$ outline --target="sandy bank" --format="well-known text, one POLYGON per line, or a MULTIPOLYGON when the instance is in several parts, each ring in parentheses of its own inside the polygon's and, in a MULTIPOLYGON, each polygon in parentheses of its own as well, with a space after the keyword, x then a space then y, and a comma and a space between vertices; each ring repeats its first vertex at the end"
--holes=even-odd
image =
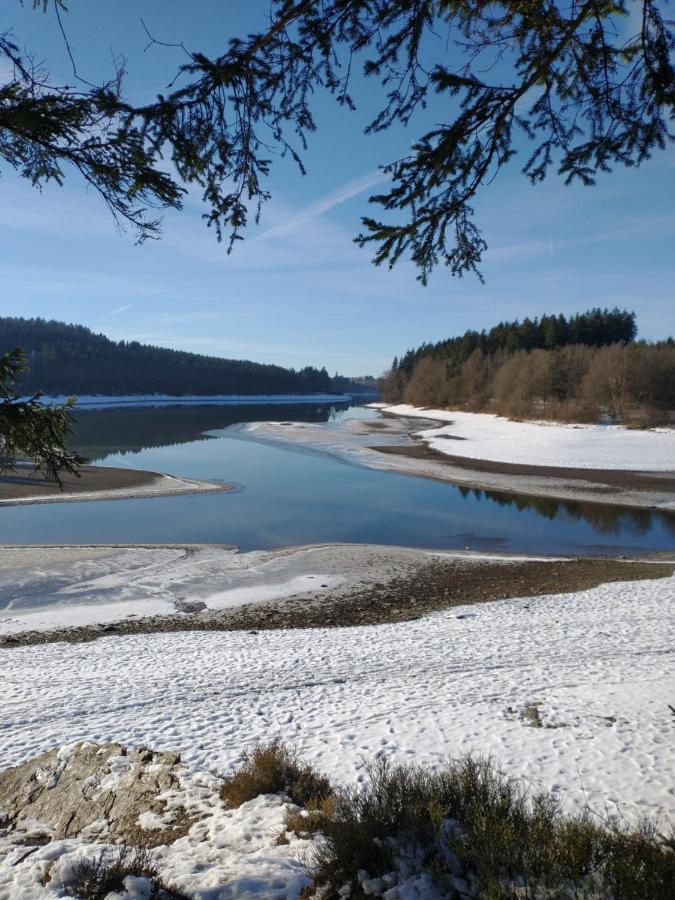
POLYGON ((80 478, 70 475, 63 476, 63 490, 56 484, 49 482, 38 473, 34 473, 31 467, 25 466, 14 472, 0 474, 0 506, 57 502, 126 499, 165 495, 172 495, 231 490, 231 486, 180 477, 150 471, 89 465, 80 468, 80 478))
POLYGON ((524 598, 575 592, 611 582, 627 582, 672 576, 675 560, 579 559, 571 559, 424 550, 368 545, 335 544, 237 554, 232 548, 207 545, 180 546, 0 547, 0 647, 60 641, 82 642, 113 634, 126 635, 184 631, 257 631, 373 625, 410 621, 439 610, 514 597, 524 598))

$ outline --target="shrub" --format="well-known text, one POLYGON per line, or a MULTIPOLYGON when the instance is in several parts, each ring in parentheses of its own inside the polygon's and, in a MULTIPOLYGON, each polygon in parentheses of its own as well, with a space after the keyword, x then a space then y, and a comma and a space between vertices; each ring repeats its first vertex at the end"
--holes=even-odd
POLYGON ((332 795, 320 800, 313 798, 306 802, 304 808, 299 808, 295 806, 287 808, 284 818, 284 833, 293 832, 299 837, 309 837, 324 832, 329 822, 334 816, 334 801, 332 795))
POLYGON ((275 793, 285 793, 296 805, 305 806, 310 800, 317 804, 331 795, 332 789, 329 780, 308 764, 300 762, 297 751, 276 738, 267 743, 259 743, 243 753, 241 765, 224 783, 221 789, 221 797, 232 807, 236 807, 262 794, 275 793))
POLYGON ((150 893, 146 895, 149 900, 187 900, 185 895, 166 885, 161 878, 156 866, 147 850, 120 846, 112 857, 104 849, 98 856, 81 860, 76 870, 74 879, 67 889, 67 894, 80 900, 104 900, 112 892, 125 892, 125 880, 129 878, 144 878, 150 883, 150 893))
POLYGON ((425 871, 450 898, 464 893, 481 898, 548 898, 604 896, 622 900, 667 900, 675 882, 675 839, 658 837, 652 824, 644 823, 631 833, 621 830, 616 822, 595 822, 587 812, 574 817, 564 817, 557 802, 548 794, 529 795, 516 780, 505 776, 487 759, 466 757, 436 772, 417 766, 393 766, 384 759, 367 766, 368 781, 360 790, 349 788, 335 791, 332 815, 321 824, 325 839, 317 845, 314 855, 315 886, 321 885, 321 897, 337 897, 339 889, 349 882, 352 898, 365 896, 364 872, 371 878, 395 874, 398 869, 425 871))

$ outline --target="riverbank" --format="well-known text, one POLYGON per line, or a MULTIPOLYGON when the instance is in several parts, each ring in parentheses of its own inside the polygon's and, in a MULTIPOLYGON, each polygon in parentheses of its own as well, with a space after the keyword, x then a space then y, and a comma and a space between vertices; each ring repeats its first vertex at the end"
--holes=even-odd
POLYGON ((409 622, 442 610, 512 598, 533 598, 586 591, 603 584, 670 578, 675 570, 675 555, 662 554, 645 559, 563 558, 336 544, 237 554, 235 548, 207 545, 0 547, 0 646, 13 647, 62 641, 77 643, 107 636, 197 631, 265 631, 307 628, 336 628, 409 622))
POLYGON ((32 466, 25 465, 10 473, 0 474, 0 506, 7 506, 76 501, 115 500, 172 495, 179 495, 232 490, 231 485, 203 481, 143 470, 91 465, 82 466, 79 470, 79 477, 65 473, 62 477, 62 485, 47 481, 41 474, 33 471, 32 466))
POLYGON ((512 422, 490 415, 372 404, 382 417, 376 421, 356 420, 337 429, 305 423, 279 422, 253 423, 244 427, 245 433, 253 438, 310 447, 362 465, 445 482, 472 489, 561 500, 675 511, 675 432, 671 428, 644 432, 615 427, 512 422))

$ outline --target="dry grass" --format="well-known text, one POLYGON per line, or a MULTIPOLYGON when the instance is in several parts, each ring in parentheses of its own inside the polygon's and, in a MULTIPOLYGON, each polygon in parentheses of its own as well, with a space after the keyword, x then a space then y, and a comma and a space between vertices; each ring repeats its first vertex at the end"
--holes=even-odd
POLYGON ((120 846, 112 856, 103 849, 97 857, 84 859, 79 863, 73 882, 67 887, 67 895, 82 900, 105 900, 109 894, 117 892, 125 893, 124 881, 131 876, 147 879, 151 886, 146 900, 187 900, 186 896, 164 883, 152 858, 147 850, 120 846))
POLYGON ((302 809, 295 806, 287 808, 284 819, 284 834, 292 832, 303 839, 324 832, 334 815, 334 801, 332 795, 321 799, 311 798, 302 809))
POLYGON ((300 761, 296 750, 284 744, 278 738, 266 743, 258 743, 251 750, 243 752, 241 764, 231 777, 226 779, 221 790, 221 796, 233 809, 262 794, 285 793, 291 801, 299 806, 305 806, 310 800, 319 803, 330 795, 332 790, 329 780, 311 766, 300 761))

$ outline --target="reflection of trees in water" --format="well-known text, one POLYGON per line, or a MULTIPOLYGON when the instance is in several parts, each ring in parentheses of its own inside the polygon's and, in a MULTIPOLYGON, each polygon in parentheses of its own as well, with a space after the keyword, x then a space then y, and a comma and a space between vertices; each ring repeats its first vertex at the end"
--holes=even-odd
POLYGON ((322 423, 335 416, 336 409, 346 409, 349 404, 322 405, 318 404, 288 405, 275 404, 274 406, 190 406, 182 405, 172 406, 121 408, 76 411, 77 424, 72 443, 74 448, 92 461, 100 460, 112 454, 136 453, 148 449, 212 439, 206 432, 245 422, 291 419, 295 421, 322 423))
POLYGON ((465 497, 472 495, 478 500, 487 499, 503 507, 512 507, 520 511, 533 510, 550 521, 563 516, 576 522, 585 522, 596 532, 607 535, 624 535, 639 537, 647 535, 658 523, 671 535, 675 536, 675 515, 664 511, 641 508, 622 507, 610 505, 517 494, 509 494, 493 491, 459 487, 461 494, 465 497))

